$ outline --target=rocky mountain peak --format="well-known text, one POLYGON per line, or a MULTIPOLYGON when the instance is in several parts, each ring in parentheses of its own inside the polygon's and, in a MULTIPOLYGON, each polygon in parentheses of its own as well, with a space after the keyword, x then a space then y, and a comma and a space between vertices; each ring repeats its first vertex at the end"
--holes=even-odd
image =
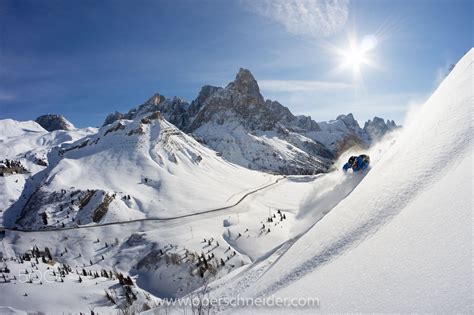
POLYGON ((340 120, 344 122, 346 126, 351 127, 360 128, 359 124, 358 123, 355 119, 352 113, 350 113, 346 115, 341 115, 337 116, 336 120, 340 120))
POLYGON ((158 93, 156 93, 143 104, 147 105, 151 105, 156 106, 165 100, 166 98, 162 95, 158 93))
POLYGON ((201 89, 198 96, 195 100, 195 101, 199 103, 203 103, 213 94, 220 88, 218 87, 217 87, 209 85, 203 85, 201 89))
POLYGON ((399 128, 393 120, 387 120, 387 122, 383 119, 379 117, 374 117, 373 120, 368 120, 364 125, 364 126, 363 130, 367 133, 371 140, 376 140, 380 138, 386 134, 394 129, 399 128))
POLYGON ((62 115, 54 114, 48 114, 40 116, 34 120, 45 129, 48 131, 63 130, 71 130, 75 129, 74 125, 63 116, 62 115))
POLYGON ((241 67, 236 76, 235 80, 227 85, 226 89, 237 92, 241 94, 256 97, 263 99, 260 93, 259 87, 257 82, 252 74, 249 70, 242 68, 241 67))
POLYGON ((217 87, 209 85, 204 85, 201 89, 197 98, 194 100, 192 102, 189 109, 189 114, 192 116, 196 115, 201 108, 208 99, 217 91, 222 88, 217 87))

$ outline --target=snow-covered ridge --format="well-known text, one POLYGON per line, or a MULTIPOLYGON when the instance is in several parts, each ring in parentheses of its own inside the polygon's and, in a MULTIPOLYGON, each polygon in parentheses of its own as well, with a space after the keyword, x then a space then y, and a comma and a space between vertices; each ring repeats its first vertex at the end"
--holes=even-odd
POLYGON ((254 180, 257 185, 268 182, 267 176, 235 166, 222 159, 216 152, 206 148, 162 118, 160 112, 145 114, 133 120, 121 120, 101 128, 95 133, 50 152, 48 158, 51 164, 42 174, 43 178, 36 186, 36 190, 21 207, 21 212, 17 224, 26 228, 67 227, 101 222, 124 221, 149 217, 161 217, 174 216, 226 205, 223 201, 225 197, 245 188, 249 181, 254 180), (224 185, 224 176, 236 179, 231 183, 224 185), (209 191, 221 192, 209 195, 209 191), (189 198, 183 198, 181 193, 186 194, 189 198))
MULTIPOLYGON (((34 179, 34 175, 44 170, 48 165, 48 154, 53 148, 73 142, 86 136, 97 132, 96 128, 90 128, 70 130, 58 130, 49 132, 33 121, 17 121, 10 119, 0 120, 0 160, 7 159, 18 162, 26 168, 27 172, 15 178, 9 176, 0 178, 0 210, 4 213, 14 214, 7 210, 20 199, 24 200, 32 193, 25 186, 27 180, 34 179)), ((16 215, 13 215, 10 219, 6 219, 10 215, 1 215, 0 222, 4 225, 11 225, 16 215)), ((35 185, 29 185, 34 190, 35 185)))
POLYGON ((338 116, 336 121, 317 123, 308 116, 294 116, 289 109, 276 101, 266 100, 262 96, 257 82, 250 71, 246 69, 240 69, 235 79, 225 87, 203 86, 197 98, 189 104, 182 99, 175 97, 170 100, 159 94, 154 95, 142 105, 124 114, 116 112, 106 118, 104 126, 120 119, 133 119, 148 112, 160 111, 166 119, 207 146, 219 152, 229 161, 251 169, 281 174, 314 174, 324 172, 331 168, 331 161, 352 146, 367 147, 370 143, 395 128, 395 123, 380 123, 378 119, 373 119, 379 123, 369 123, 370 127, 362 129, 351 114, 338 116))

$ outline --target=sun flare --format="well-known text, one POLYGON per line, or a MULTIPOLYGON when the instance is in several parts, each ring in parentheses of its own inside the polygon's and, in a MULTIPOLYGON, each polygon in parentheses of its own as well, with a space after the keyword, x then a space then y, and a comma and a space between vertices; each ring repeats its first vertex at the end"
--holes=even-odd
POLYGON ((337 49, 337 53, 341 60, 341 62, 338 68, 341 70, 346 69, 351 69, 355 77, 360 77, 361 73, 362 66, 374 66, 374 63, 372 59, 371 52, 377 45, 377 40, 375 36, 371 35, 366 35, 361 42, 358 42, 354 36, 351 37, 349 41, 349 46, 345 49, 337 49))
POLYGON ((360 71, 360 69, 361 65, 366 64, 368 60, 364 52, 356 48, 353 48, 343 53, 344 61, 346 67, 350 67, 355 71, 360 71))

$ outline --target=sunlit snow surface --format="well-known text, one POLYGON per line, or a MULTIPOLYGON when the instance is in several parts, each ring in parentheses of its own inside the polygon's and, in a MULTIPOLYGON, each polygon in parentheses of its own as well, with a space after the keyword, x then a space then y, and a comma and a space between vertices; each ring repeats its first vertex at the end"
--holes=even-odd
MULTIPOLYGON (((459 63, 428 101, 412 115, 403 129, 386 137, 367 151, 350 151, 341 156, 332 173, 316 176, 290 176, 270 187, 248 196, 239 205, 221 211, 168 221, 152 221, 49 233, 31 233, 7 232, 2 244, 4 256, 13 256, 37 244, 50 247, 56 257, 65 246, 69 252, 61 257, 62 262, 80 266, 91 259, 97 262, 102 255, 106 258, 97 263, 97 268, 113 268, 133 276, 140 290, 145 290, 158 297, 186 296, 203 283, 197 277, 190 277, 186 268, 152 264, 141 270, 136 264, 155 248, 167 248, 180 253, 187 249, 201 253, 212 249, 216 256, 225 258, 231 252, 236 252, 219 272, 209 287, 211 297, 310 297, 319 299, 321 312, 472 312, 472 181, 473 53, 472 49, 459 63), (345 174, 339 169, 351 154, 369 153, 372 167, 365 173, 345 174), (207 246, 210 237, 219 242, 219 247, 207 246), (278 210, 287 217, 279 221, 278 210), (104 241, 118 245, 105 247, 104 241), (275 214, 275 221, 267 222, 275 214)), ((105 135, 106 129, 85 135, 92 140, 110 136, 112 141, 68 153, 44 178, 51 189, 59 189, 73 185, 82 189, 94 188, 132 194, 136 202, 116 204, 105 218, 104 222, 159 216, 170 217, 231 205, 253 189, 276 181, 277 177, 247 170, 221 160, 216 154, 184 135, 175 135, 165 148, 157 140, 163 128, 174 128, 165 122, 152 126, 140 137, 127 138, 123 135, 138 127, 137 122, 124 121, 125 129, 105 135), (196 154, 204 159, 196 164, 196 154), (152 180, 144 184, 144 174, 152 180)), ((50 313, 63 311, 113 313, 118 309, 104 300, 102 290, 114 283, 86 281, 81 284, 70 282, 66 286, 56 283, 33 287, 29 284, 1 284, 0 305, 18 310, 36 310, 50 313)), ((18 198, 21 188, 10 183, 27 176, 4 177, 2 201, 18 198)), ((257 312, 287 313, 289 309, 235 309, 222 307, 221 312, 257 312)), ((316 309, 301 309, 302 312, 314 313, 316 309)))

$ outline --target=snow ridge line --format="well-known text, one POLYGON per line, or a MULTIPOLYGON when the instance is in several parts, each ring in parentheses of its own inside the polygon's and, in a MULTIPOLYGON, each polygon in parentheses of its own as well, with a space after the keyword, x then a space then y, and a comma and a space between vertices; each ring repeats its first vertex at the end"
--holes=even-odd
POLYGON ((241 197, 238 201, 231 205, 214 209, 173 217, 163 218, 152 217, 150 218, 136 219, 127 221, 123 221, 111 222, 99 224, 73 227, 55 228, 35 230, 29 229, 22 229, 14 228, 0 227, 0 231, 9 231, 30 233, 31 232, 51 232, 82 229, 92 228, 106 226, 126 224, 141 222, 152 221, 168 221, 200 215, 210 213, 226 210, 234 207, 238 205, 249 196, 258 192, 262 190, 266 189, 279 183, 281 180, 286 179, 287 176, 284 176, 275 180, 274 182, 253 190, 247 193, 241 197))

